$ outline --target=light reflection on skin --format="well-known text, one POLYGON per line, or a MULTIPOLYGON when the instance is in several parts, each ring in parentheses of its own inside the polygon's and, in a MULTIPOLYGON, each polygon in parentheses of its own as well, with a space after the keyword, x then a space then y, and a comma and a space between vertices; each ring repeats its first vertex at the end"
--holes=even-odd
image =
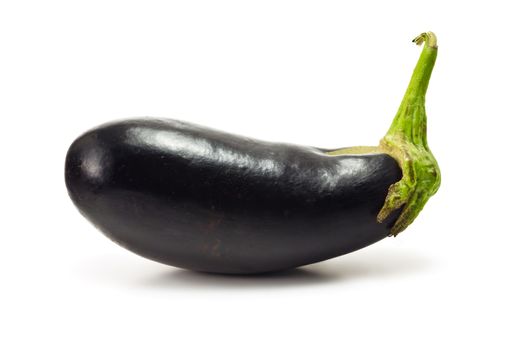
POLYGON ((100 147, 93 147, 87 150, 87 154, 83 157, 81 165, 82 170, 83 174, 87 177, 92 181, 102 181, 105 175, 105 169, 108 169, 107 164, 109 161, 105 151, 100 147))
MULTIPOLYGON (((258 152, 243 152, 240 145, 233 144, 226 147, 215 146, 216 139, 207 139, 190 127, 180 124, 180 130, 171 130, 147 129, 140 127, 129 128, 126 133, 126 143, 141 148, 146 147, 161 153, 169 153, 193 162, 207 162, 212 160, 223 165, 225 169, 235 169, 243 171, 262 173, 267 173, 269 178, 276 179, 291 171, 297 175, 297 183, 312 180, 312 188, 325 193, 329 193, 339 185, 341 181, 346 182, 350 178, 355 179, 366 178, 367 161, 366 156, 355 156, 350 158, 339 156, 329 156, 332 166, 324 167, 309 167, 304 164, 292 162, 288 165, 272 160, 275 151, 270 149, 264 154, 254 155, 258 152)), ((323 153, 319 153, 319 157, 328 157, 323 153)), ((295 183, 293 178, 289 178, 290 183, 295 183)), ((254 142, 250 138, 246 142, 254 142)))
POLYGON ((359 178, 359 172, 366 168, 366 160, 360 158, 354 157, 350 159, 341 158, 333 160, 335 167, 320 167, 316 169, 312 176, 319 187, 323 188, 323 191, 328 191, 329 194, 334 188, 338 187, 340 182, 345 182, 350 178, 359 178))
POLYGON ((367 162, 365 158, 357 157, 353 157, 351 158, 343 158, 339 160, 337 167, 337 172, 339 176, 346 177, 353 177, 357 175, 363 169, 367 168, 366 164, 367 162))
POLYGON ((243 154, 235 150, 224 147, 218 148, 213 146, 211 142, 203 138, 189 136, 182 132, 137 128, 132 128, 127 131, 127 137, 126 141, 130 144, 138 146, 146 146, 164 152, 167 150, 171 153, 179 155, 180 157, 194 161, 199 160, 213 159, 231 168, 252 169, 257 169, 263 172, 270 172, 277 176, 284 173, 284 166, 275 162, 271 159, 267 158, 255 159, 249 154, 243 154))

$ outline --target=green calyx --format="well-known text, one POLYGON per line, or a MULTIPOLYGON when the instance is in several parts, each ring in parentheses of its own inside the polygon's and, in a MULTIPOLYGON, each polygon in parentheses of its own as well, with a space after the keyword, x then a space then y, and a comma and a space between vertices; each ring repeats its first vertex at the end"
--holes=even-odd
POLYGON ((436 193, 440 185, 441 177, 437 162, 428 146, 426 129, 427 123, 425 108, 425 97, 430 77, 437 55, 437 38, 431 31, 421 34, 412 41, 418 45, 425 43, 422 51, 403 99, 396 115, 387 133, 381 140, 379 146, 373 147, 354 147, 332 151, 327 154, 331 155, 377 153, 385 153, 393 157, 400 165, 403 175, 400 181, 390 186, 383 206, 377 216, 378 222, 382 222, 398 209, 403 208, 400 215, 391 229, 390 234, 395 236, 407 228, 415 219, 431 196, 436 193))
POLYGON ((425 96, 437 55, 437 38, 431 31, 420 35, 412 41, 419 45, 425 43, 422 51, 403 99, 396 115, 387 133, 380 142, 379 148, 397 160, 404 174, 400 181, 390 186, 385 202, 377 217, 378 221, 382 222, 394 211, 402 207, 402 212, 392 228, 390 233, 394 236, 406 229, 414 220, 421 211, 429 198, 437 192, 441 181, 441 176, 438 164, 428 146, 427 139, 427 119, 425 109, 425 96))

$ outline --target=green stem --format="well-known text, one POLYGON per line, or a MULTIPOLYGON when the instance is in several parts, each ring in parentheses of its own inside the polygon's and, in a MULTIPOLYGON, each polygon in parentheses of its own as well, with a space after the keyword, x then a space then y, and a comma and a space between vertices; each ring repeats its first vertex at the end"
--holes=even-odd
POLYGON ((414 142, 423 142, 426 144, 426 113, 414 113, 413 109, 425 107, 425 97, 431 75, 437 56, 437 37, 431 32, 420 34, 412 41, 419 45, 425 41, 425 45, 422 51, 401 104, 388 132, 387 135, 391 135, 396 134, 414 138, 414 142), (421 120, 415 118, 422 118, 421 120))
POLYGON ((431 31, 420 35, 413 40, 418 45, 425 43, 409 84, 397 113, 385 137, 381 140, 379 148, 397 160, 403 172, 403 176, 401 180, 390 187, 384 205, 378 215, 378 221, 382 222, 393 212, 403 206, 403 210, 391 230, 391 235, 396 235, 405 229, 409 224, 413 222, 428 200, 439 188, 441 177, 439 167, 428 146, 426 133, 427 121, 425 106, 425 97, 431 75, 437 55, 437 38, 431 31))

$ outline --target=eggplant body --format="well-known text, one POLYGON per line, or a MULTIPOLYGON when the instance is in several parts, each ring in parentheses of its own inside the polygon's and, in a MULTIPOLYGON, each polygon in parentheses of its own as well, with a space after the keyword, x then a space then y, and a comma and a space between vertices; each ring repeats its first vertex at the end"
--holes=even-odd
POLYGON ((376 217, 385 200, 389 186, 401 179, 402 173, 396 161, 386 154, 348 155, 331 156, 317 148, 259 141, 179 121, 159 119, 135 119, 106 124, 87 132, 74 141, 66 156, 65 177, 69 195, 82 214, 116 243, 144 257, 181 268, 218 273, 243 274, 282 270, 320 261, 357 250, 388 236, 390 228, 399 215, 399 210, 384 223, 378 223, 376 217))

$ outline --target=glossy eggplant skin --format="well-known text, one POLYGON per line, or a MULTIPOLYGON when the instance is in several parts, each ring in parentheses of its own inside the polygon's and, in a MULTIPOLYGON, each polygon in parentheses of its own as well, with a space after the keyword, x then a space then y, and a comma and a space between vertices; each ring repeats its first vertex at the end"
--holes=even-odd
POLYGON ((65 177, 69 195, 82 214, 116 243, 144 257, 170 265, 193 270, 232 274, 249 274, 282 270, 320 261, 357 250, 389 236, 389 229, 398 217, 398 211, 382 224, 377 222, 376 216, 384 202, 389 186, 401 179, 402 174, 396 160, 385 154, 329 156, 321 149, 287 144, 263 142, 180 121, 146 118, 114 122, 92 129, 74 141, 66 156, 65 177))

